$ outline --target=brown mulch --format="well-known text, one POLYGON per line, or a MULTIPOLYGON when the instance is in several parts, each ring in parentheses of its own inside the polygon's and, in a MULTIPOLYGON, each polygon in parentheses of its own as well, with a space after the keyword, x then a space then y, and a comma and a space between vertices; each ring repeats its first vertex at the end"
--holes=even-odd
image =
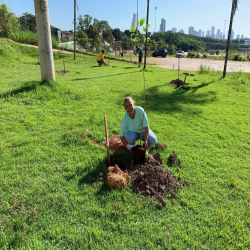
MULTIPOLYGON (((115 135, 109 138, 109 147, 112 152, 122 151, 124 152, 128 152, 128 150, 123 144, 120 138, 120 135, 115 135)), ((106 142, 105 140, 104 145, 106 148, 106 142)))

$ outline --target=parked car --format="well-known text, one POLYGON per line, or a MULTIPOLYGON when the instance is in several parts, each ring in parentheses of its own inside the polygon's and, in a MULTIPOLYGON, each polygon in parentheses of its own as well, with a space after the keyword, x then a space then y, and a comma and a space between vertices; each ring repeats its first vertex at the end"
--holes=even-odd
POLYGON ((158 50, 154 52, 153 52, 152 56, 155 57, 160 56, 165 58, 167 55, 168 51, 165 49, 160 49, 158 50))
POLYGON ((184 56, 184 51, 183 51, 180 50, 176 52, 176 58, 183 58, 184 56))

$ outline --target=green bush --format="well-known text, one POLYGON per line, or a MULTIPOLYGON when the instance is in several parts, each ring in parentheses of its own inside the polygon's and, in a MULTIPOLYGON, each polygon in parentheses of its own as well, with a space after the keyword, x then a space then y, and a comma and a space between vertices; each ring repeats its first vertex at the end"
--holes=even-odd
POLYGON ((198 72, 200 74, 208 74, 211 70, 210 65, 206 65, 201 63, 199 67, 198 72))
POLYGON ((196 53, 195 58, 200 58, 200 54, 198 53, 196 53))
POLYGON ((233 56, 233 61, 242 61, 242 58, 240 54, 237 54, 233 56))

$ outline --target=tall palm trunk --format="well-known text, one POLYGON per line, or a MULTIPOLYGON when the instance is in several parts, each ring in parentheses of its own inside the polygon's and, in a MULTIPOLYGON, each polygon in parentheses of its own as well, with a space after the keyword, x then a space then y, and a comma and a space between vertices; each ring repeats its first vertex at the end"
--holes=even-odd
POLYGON ((148 27, 147 29, 148 24, 149 10, 149 0, 147 0, 147 10, 146 25, 146 33, 145 48, 144 63, 144 69, 146 69, 146 62, 147 48, 147 43, 148 31, 148 27))
POLYGON ((226 74, 227 64, 228 56, 230 44, 231 34, 232 30, 233 20, 238 3, 238 0, 232 0, 232 2, 231 16, 230 20, 229 29, 227 43, 226 53, 224 65, 223 78, 225 78, 226 74))

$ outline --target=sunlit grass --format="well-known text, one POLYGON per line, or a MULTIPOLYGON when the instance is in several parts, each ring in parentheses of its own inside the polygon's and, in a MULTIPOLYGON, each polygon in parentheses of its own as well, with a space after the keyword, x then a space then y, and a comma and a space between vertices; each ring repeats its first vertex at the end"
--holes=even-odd
MULTIPOLYGON (((132 193, 131 187, 124 191, 110 190, 103 182, 98 182, 97 172, 106 173, 106 150, 102 145, 105 136, 104 115, 107 115, 109 135, 119 134, 121 121, 124 114, 123 101, 126 96, 132 96, 137 105, 143 106, 143 73, 133 63, 110 61, 110 67, 97 67, 96 57, 78 54, 75 61, 72 56, 59 52, 54 54, 56 75, 56 81, 41 85, 40 67, 37 63, 38 49, 25 47, 5 40, 0 41, 0 199, 0 249, 207 249, 250 249, 250 181, 250 156, 250 134, 249 127, 250 121, 249 74, 242 72, 228 73, 225 79, 221 79, 221 73, 209 71, 206 75, 193 72, 194 76, 188 76, 186 81, 190 84, 184 88, 176 88, 166 83, 166 79, 176 79, 178 75, 177 71, 148 66, 145 73, 146 83, 146 110, 151 128, 157 136, 159 142, 167 143, 168 148, 161 151, 164 166, 183 180, 186 179, 189 184, 178 191, 175 205, 171 204, 171 198, 167 197, 167 205, 161 210, 157 209, 156 202, 132 193), (180 169, 166 165, 170 152, 176 152, 181 160, 180 169), (63 59, 69 75, 62 75, 63 59), (113 209, 118 205, 120 210, 113 209)), ((183 81, 185 75, 179 75, 183 81)))

